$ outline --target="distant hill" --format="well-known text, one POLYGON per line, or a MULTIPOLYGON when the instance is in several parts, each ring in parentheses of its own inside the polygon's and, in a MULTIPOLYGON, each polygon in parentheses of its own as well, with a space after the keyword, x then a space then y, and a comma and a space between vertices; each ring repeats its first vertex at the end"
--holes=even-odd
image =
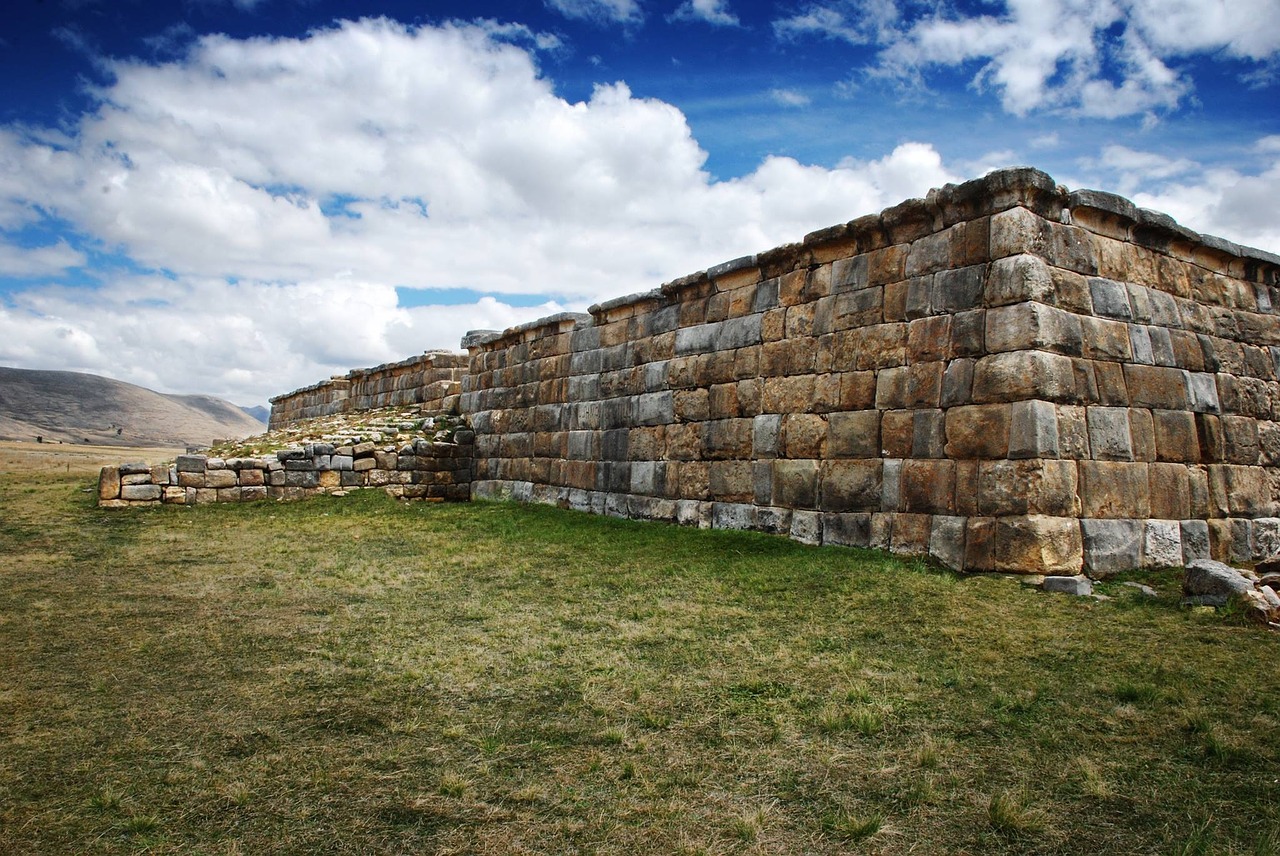
POLYGON ((240 409, 252 417, 265 425, 269 422, 270 409, 260 404, 255 406, 240 406, 240 409))
POLYGON ((48 441, 103 444, 184 446, 209 444, 216 439, 236 439, 264 432, 266 426, 238 406, 208 395, 166 395, 135 385, 90 374, 0 367, 0 439, 34 440, 38 435, 48 441))

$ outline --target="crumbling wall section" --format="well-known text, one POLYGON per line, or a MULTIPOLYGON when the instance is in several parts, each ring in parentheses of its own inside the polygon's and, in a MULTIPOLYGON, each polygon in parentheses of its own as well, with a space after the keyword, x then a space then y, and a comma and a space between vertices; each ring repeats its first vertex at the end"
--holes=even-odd
POLYGON ((803 541, 931 554, 952 567, 1037 573, 1107 573, 1126 567, 1177 564, 1202 556, 1245 561, 1280 551, 1280 374, 1277 257, 1190 232, 1165 217, 1108 194, 1066 191, 1038 170, 1005 170, 806 237, 802 242, 712 268, 645 293, 593 306, 587 316, 559 315, 500 333, 469 334, 470 367, 460 404, 477 432, 474 497, 541 501, 605 514, 784 533, 803 541))
POLYGON ((270 430, 276 430, 307 419, 334 414, 419 403, 423 412, 454 412, 462 378, 468 370, 468 357, 464 354, 442 351, 430 351, 408 359, 371 368, 358 369, 271 399, 270 430))

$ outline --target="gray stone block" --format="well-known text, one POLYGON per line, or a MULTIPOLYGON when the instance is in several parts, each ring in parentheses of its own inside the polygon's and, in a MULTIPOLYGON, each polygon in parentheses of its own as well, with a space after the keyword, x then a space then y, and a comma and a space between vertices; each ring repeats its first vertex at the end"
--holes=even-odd
POLYGON ((1154 365, 1154 360, 1151 341, 1147 327, 1139 324, 1133 324, 1128 327, 1132 352, 1132 358, 1134 362, 1145 365, 1154 365))
POLYGON ((1105 577, 1122 571, 1138 568, 1142 566, 1143 521, 1128 519, 1084 519, 1080 522, 1083 541, 1083 559, 1086 573, 1095 578, 1105 577))
POLYGON ((781 423, 781 414, 766 414, 753 417, 752 426, 752 451, 755 458, 767 459, 776 457, 779 453, 779 442, 781 423))
POLYGON ((714 529, 727 529, 746 530, 755 528, 756 520, 756 509, 753 505, 742 503, 712 502, 711 507, 711 524, 714 529))
POLYGON ((1043 591, 1063 593, 1079 596, 1090 596, 1093 591, 1092 583, 1088 577, 1083 575, 1073 576, 1046 576, 1042 583, 1043 591))
POLYGON ((120 498, 127 501, 159 501, 163 495, 163 489, 160 485, 148 484, 139 484, 137 485, 125 485, 121 487, 120 498))
POLYGON ((1128 409, 1117 407, 1088 407, 1086 414, 1092 458, 1096 460, 1109 461, 1132 461, 1134 457, 1128 409))
POLYGON ((1254 584, 1235 569, 1223 563, 1208 559, 1198 559, 1187 564, 1183 582, 1183 592, 1190 596, 1203 595, 1239 596, 1254 589, 1254 584))
POLYGON ((197 455, 181 455, 176 457, 175 466, 179 472, 187 472, 200 473, 205 472, 207 456, 197 455))
POLYGON ((963 567, 965 551, 966 518, 957 516, 936 515, 932 518, 928 553, 948 568, 959 570, 963 567))
POLYGON ((857 547, 866 547, 870 544, 871 530, 871 513, 859 512, 857 513, 828 513, 823 515, 823 530, 822 539, 824 544, 857 547))
POLYGON ((1129 292, 1123 283, 1099 277, 1094 277, 1089 280, 1090 292, 1094 311, 1096 315, 1127 321, 1132 320, 1133 315, 1129 300, 1129 292))
POLYGON ((1059 440, 1057 411, 1052 403, 1035 400, 1015 402, 1011 405, 1009 451, 1007 456, 1011 459, 1054 458, 1059 457, 1059 440))
POLYGON ((1184 565, 1199 559, 1209 559, 1211 555, 1211 544, 1209 530, 1207 522, 1203 520, 1182 520, 1180 524, 1180 530, 1183 555, 1182 561, 1184 565))
POLYGON ((1183 562, 1181 528, 1178 521, 1164 520, 1146 520, 1144 526, 1143 565, 1149 567, 1174 567, 1181 566, 1183 562))
POLYGON ((791 523, 790 535, 792 539, 804 544, 817 545, 822 544, 823 514, 812 511, 798 511, 793 511, 791 523))

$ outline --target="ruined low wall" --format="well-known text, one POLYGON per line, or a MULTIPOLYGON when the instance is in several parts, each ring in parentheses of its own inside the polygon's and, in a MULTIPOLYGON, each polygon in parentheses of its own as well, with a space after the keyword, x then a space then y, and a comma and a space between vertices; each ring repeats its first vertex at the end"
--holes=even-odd
POLYGON ((401 361, 365 369, 358 369, 271 399, 270 430, 276 430, 306 419, 342 413, 419 403, 424 411, 450 412, 456 409, 456 396, 460 391, 460 381, 467 371, 468 359, 466 355, 443 351, 432 351, 401 361))
POLYGON ((99 484, 99 506, 113 508, 167 504, 190 505, 217 502, 240 502, 260 500, 296 500, 322 494, 338 494, 360 488, 382 488, 393 496, 412 499, 464 501, 469 500, 473 449, 470 431, 459 431, 455 443, 421 440, 399 447, 379 447, 372 443, 339 446, 319 443, 282 451, 268 457, 223 459, 201 455, 179 456, 173 465, 152 466, 141 463, 102 468, 99 484))
POLYGON ((1111 194, 1066 191, 1038 170, 1002 171, 809 236, 803 242, 728 263, 636 295, 497 333, 469 333, 470 370, 460 404, 477 432, 475 497, 513 497, 615 515, 784 533, 807 542, 877 547, 935 556, 956 569, 1102 574, 1129 567, 1176 564, 1203 556, 1246 562, 1280 550, 1280 329, 1277 257, 1197 234, 1111 194))

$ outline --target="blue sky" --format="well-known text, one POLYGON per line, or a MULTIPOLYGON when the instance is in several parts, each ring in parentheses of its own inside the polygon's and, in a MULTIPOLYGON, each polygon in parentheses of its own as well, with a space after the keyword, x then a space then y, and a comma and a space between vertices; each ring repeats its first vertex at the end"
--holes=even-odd
POLYGON ((1034 164, 1068 186, 1112 190, 1169 213, 1191 228, 1280 251, 1280 0, 994 0, 966 2, 899 0, 529 0, 522 2, 333 3, 320 0, 13 0, 0 31, 0 365, 97 372, 168 392, 207 392, 248 405, 338 372, 456 343, 468 328, 497 328, 639 290, 733 257, 764 249, 1003 165, 1034 164))

